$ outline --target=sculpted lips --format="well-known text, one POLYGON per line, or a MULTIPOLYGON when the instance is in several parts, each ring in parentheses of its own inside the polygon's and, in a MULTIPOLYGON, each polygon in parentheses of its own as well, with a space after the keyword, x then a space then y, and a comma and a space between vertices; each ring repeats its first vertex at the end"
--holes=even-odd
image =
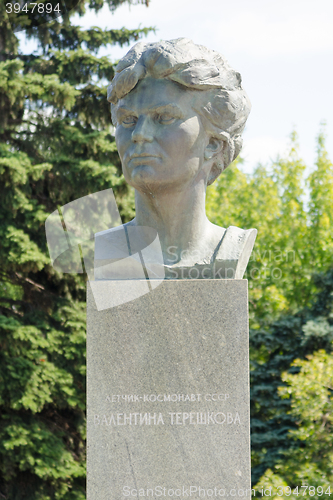
POLYGON ((156 162, 157 159, 161 159, 161 156, 153 153, 147 152, 143 152, 141 153, 135 153, 131 155, 130 154, 129 161, 131 163, 133 163, 137 165, 151 163, 156 162))
POLYGON ((130 157, 130 160, 136 158, 160 158, 160 156, 152 153, 147 152, 143 152, 143 153, 132 154, 130 157))

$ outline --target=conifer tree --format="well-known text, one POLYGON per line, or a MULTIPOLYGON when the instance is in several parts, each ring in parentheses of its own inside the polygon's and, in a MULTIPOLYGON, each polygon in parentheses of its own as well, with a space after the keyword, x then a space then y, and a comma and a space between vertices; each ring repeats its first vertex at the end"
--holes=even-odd
POLYGON ((305 310, 293 317, 285 317, 273 326, 269 340, 263 336, 252 341, 258 345, 265 344, 267 351, 267 363, 257 366, 253 374, 253 382, 254 388, 252 413, 253 449, 257 459, 256 467, 254 471, 256 479, 261 476, 257 489, 273 487, 272 495, 295 500, 300 496, 307 495, 317 499, 322 496, 328 497, 332 494, 333 466, 333 401, 332 397, 333 385, 333 269, 327 273, 315 276, 316 285, 320 290, 311 308, 305 310), (296 358, 291 364, 292 357, 296 358))
MULTIPOLYGON (((0 262, 0 498, 11 500, 80 500, 85 498, 85 280, 83 275, 60 274, 51 265, 46 244, 44 224, 48 215, 60 206, 88 194, 113 187, 123 221, 131 219, 133 211, 133 196, 123 180, 110 125, 110 112, 106 97, 106 84, 113 76, 114 70, 110 57, 97 57, 99 47, 133 42, 148 32, 149 28, 133 30, 103 30, 97 27, 83 29, 70 23, 74 13, 83 14, 90 9, 97 11, 106 3, 112 11, 126 0, 66 0, 67 13, 46 23, 32 22, 28 15, 6 12, 6 2, 0 3, 0 262), (38 41, 38 52, 26 55, 20 49, 16 30, 25 28, 28 37, 38 41)), ((48 0, 53 5, 59 2, 48 0)))

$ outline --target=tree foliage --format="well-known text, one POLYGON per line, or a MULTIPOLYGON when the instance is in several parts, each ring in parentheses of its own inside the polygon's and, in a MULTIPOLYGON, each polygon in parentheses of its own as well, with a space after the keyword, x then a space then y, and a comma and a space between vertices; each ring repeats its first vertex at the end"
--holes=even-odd
POLYGON ((254 227, 259 230, 255 245, 245 277, 249 279, 250 297, 250 315, 252 328, 257 328, 278 318, 282 312, 295 312, 308 305, 316 291, 316 286, 311 279, 313 272, 324 272, 329 269, 333 260, 333 242, 331 234, 333 215, 333 163, 329 160, 325 147, 325 134, 321 132, 317 140, 317 158, 316 163, 310 175, 306 177, 306 166, 299 156, 296 132, 291 135, 289 154, 285 158, 281 158, 268 166, 258 165, 252 175, 246 175, 240 170, 238 162, 228 168, 219 178, 217 182, 208 188, 207 197, 207 213, 211 221, 224 227, 234 225, 244 228, 254 227))
MULTIPOLYGON (((26 25, 27 35, 38 41, 39 51, 29 55, 21 53, 15 30, 16 15, 6 15, 4 2, 0 6, 0 213, 0 254, 1 264, 0 289, 0 497, 9 500, 77 500, 85 498, 85 280, 83 275, 62 275, 51 267, 46 244, 44 224, 48 215, 58 207, 87 194, 113 187, 124 220, 131 219, 133 211, 133 195, 123 181, 110 124, 110 113, 106 98, 106 82, 112 78, 114 71, 111 59, 97 56, 98 49, 103 46, 128 43, 147 33, 149 29, 125 30, 102 30, 97 27, 85 30, 71 24, 71 14, 83 14, 88 9, 98 10, 106 3, 114 10, 123 0, 92 0, 79 2, 67 17, 34 27, 26 25)), ((19 23, 29 22, 22 17, 19 23)))
MULTIPOLYGON (((331 228, 333 220, 333 167, 325 149, 325 137, 322 131, 317 138, 317 161, 310 174, 306 178, 306 166, 299 156, 296 133, 291 134, 289 154, 266 167, 259 165, 251 176, 241 172, 239 162, 224 172, 216 184, 209 188, 207 198, 207 212, 212 221, 225 227, 235 225, 245 228, 257 227, 258 235, 247 271, 249 282, 251 381, 251 401, 252 467, 254 484, 261 478, 259 485, 267 487, 273 484, 287 484, 293 478, 295 483, 300 460, 297 454, 307 449, 307 444, 300 444, 303 426, 297 415, 303 415, 303 408, 308 400, 308 394, 300 389, 296 396, 296 381, 306 380, 306 374, 312 373, 305 358, 321 348, 321 353, 313 355, 311 366, 314 370, 319 359, 330 360, 332 334, 333 288, 332 271, 333 253, 331 228), (291 383, 291 398, 286 398, 282 388, 286 382, 291 383), (285 467, 285 457, 293 453, 293 458, 285 467), (303 375, 294 375, 300 368, 303 375), (279 470, 286 473, 278 475, 279 470)), ((311 454, 309 459, 315 469, 317 459, 311 454)), ((322 431, 330 441, 328 424, 322 431)), ((303 467, 299 474, 303 474, 308 464, 303 467)), ((304 441, 310 440, 310 433, 304 441)))
POLYGON ((312 279, 318 292, 311 305, 294 314, 286 314, 266 328, 250 331, 251 350, 257 355, 252 356, 251 387, 251 423, 253 464, 253 482, 260 480, 259 485, 269 487, 273 482, 293 486, 304 484, 319 486, 332 477, 331 449, 332 441, 330 422, 332 409, 332 372, 333 308, 333 269, 324 274, 318 274, 312 279), (315 453, 322 446, 322 461, 315 453), (318 471, 317 477, 311 472, 311 468, 318 471), (312 407, 313 412, 306 413, 312 407))
MULTIPOLYGON (((282 380, 288 384, 279 388, 280 397, 292 401, 289 413, 295 420, 296 427, 290 431, 290 435, 294 442, 292 447, 282 455, 272 468, 266 470, 258 484, 258 488, 266 488, 274 484, 291 487, 292 494, 290 495, 288 490, 284 490, 283 498, 297 498, 300 487, 314 487, 311 496, 317 499, 324 493, 329 494, 333 493, 330 489, 333 483, 333 359, 332 346, 329 353, 322 349, 307 356, 307 359, 297 359, 290 365, 300 371, 295 373, 285 372, 282 376, 282 380)), ((323 317, 308 321, 303 327, 304 339, 312 337, 332 342, 333 336, 333 324, 323 317)))

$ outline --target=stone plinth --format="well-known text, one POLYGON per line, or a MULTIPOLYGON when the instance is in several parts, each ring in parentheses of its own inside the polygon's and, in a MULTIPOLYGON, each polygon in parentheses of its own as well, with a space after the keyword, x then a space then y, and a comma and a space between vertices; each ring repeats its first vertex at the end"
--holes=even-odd
MULTIPOLYGON (((87 308, 87 368, 88 372, 87 419, 88 442, 87 449, 88 485, 87 500, 116 500, 142 498, 176 497, 198 499, 212 497, 250 498, 249 364, 248 357, 248 312, 246 280, 167 280, 150 292, 132 301, 107 310, 98 311, 89 286, 87 308)), ((109 281, 109 294, 117 294, 117 281, 109 281)))

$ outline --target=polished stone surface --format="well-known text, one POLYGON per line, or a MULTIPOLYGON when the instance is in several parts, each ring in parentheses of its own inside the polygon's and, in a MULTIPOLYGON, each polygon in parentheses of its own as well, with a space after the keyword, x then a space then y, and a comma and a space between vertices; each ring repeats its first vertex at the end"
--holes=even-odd
MULTIPOLYGON (((194 280, 165 280, 158 287, 136 299, 106 310, 98 311, 88 283, 87 322, 87 433, 88 500, 118 500, 126 498, 148 497, 153 498, 177 496, 197 499, 209 496, 220 497, 250 498, 250 457, 247 280, 194 280)), ((109 281, 108 292, 116 297, 119 281, 109 281)), ((95 286, 105 286, 105 282, 95 282, 95 286)))

